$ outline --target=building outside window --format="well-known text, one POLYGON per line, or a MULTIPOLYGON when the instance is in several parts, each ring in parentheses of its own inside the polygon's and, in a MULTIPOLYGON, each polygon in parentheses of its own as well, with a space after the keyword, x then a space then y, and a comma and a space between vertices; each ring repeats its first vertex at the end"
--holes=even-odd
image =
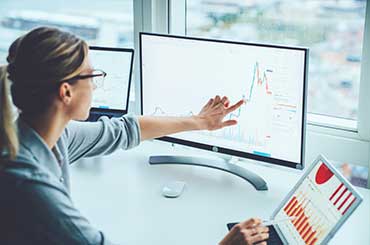
POLYGON ((7 52, 10 45, 16 38, 30 30, 39 26, 53 26, 73 33, 87 41, 89 45, 95 45, 113 47, 133 47, 133 0, 127 0, 90 1, 86 0, 57 0, 53 1, 45 0, 16 0, 1 0, 0 5, 0 64, 4 63, 6 58, 7 52))
POLYGON ((366 0, 305 0, 297 1, 275 0, 187 0, 186 31, 187 35, 252 42, 272 43, 276 44, 305 46, 310 48, 308 111, 312 113, 355 120, 357 119, 361 61, 366 5, 366 0))

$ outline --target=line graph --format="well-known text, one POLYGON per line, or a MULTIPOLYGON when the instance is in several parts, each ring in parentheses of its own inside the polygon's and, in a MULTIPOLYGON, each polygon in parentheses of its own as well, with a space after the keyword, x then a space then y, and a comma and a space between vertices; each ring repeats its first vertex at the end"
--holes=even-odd
MULTIPOLYGON (((263 105, 263 103, 268 101, 265 99, 257 98, 257 96, 263 96, 272 97, 273 93, 270 89, 270 80, 267 74, 269 73, 273 73, 273 69, 266 69, 262 72, 258 61, 256 61, 253 66, 253 70, 252 75, 249 75, 250 79, 249 92, 246 88, 244 94, 243 92, 242 97, 245 102, 236 112, 230 113, 228 119, 239 119, 242 115, 242 113, 249 113, 250 107, 266 107, 259 110, 263 111, 270 106, 270 108, 274 105, 270 104, 263 105)), ((248 147, 252 147, 253 148, 257 147, 261 149, 265 148, 271 138, 271 134, 266 129, 257 128, 249 130, 245 130, 245 126, 240 124, 235 127, 224 129, 221 136, 227 139, 236 140, 246 143, 248 147)), ((257 151, 252 152, 259 155, 269 156, 269 153, 257 151)), ((248 79, 246 76, 246 82, 248 79)), ((248 88, 248 86, 244 87, 248 88)), ((268 120, 267 118, 264 120, 268 120)))
POLYGON ((152 116, 165 116, 167 114, 161 107, 157 106, 156 108, 155 106, 154 112, 151 113, 152 116))
MULTIPOLYGON (((269 77, 273 74, 273 69, 269 68, 263 69, 257 60, 253 64, 252 73, 245 74, 244 85, 243 92, 241 96, 245 102, 244 104, 235 111, 230 113, 227 117, 226 120, 235 119, 242 122, 245 121, 249 122, 248 124, 242 123, 232 127, 228 127, 221 130, 209 132, 210 131, 199 132, 199 134, 220 138, 228 140, 241 142, 246 145, 245 149, 253 149, 252 153, 263 156, 271 156, 271 153, 267 150, 269 142, 272 140, 271 128, 272 120, 266 115, 270 115, 275 106, 273 99, 273 93, 271 84, 273 80, 269 77), (257 116, 253 121, 248 120, 248 115, 250 115, 253 114, 257 116)), ((165 109, 160 106, 156 106, 150 115, 155 116, 174 116, 174 114, 168 114, 165 109)), ((193 111, 192 111, 175 116, 183 116, 194 115, 193 111)))
POLYGON ((261 86, 264 84, 265 84, 265 88, 266 94, 267 94, 271 95, 272 93, 269 89, 269 84, 268 79, 266 73, 270 73, 274 72, 270 69, 265 69, 267 70, 263 72, 262 78, 260 77, 260 73, 259 62, 257 61, 254 65, 253 77, 252 80, 248 98, 246 98, 246 101, 250 102, 252 100, 252 96, 254 89, 255 83, 256 83, 261 86))
MULTIPOLYGON (((264 85, 265 83, 265 88, 266 94, 271 95, 272 95, 272 91, 270 91, 269 86, 268 78, 267 77, 266 72, 272 73, 273 72, 271 69, 267 69, 267 70, 263 72, 263 76, 261 79, 260 75, 261 71, 260 73, 259 63, 255 61, 253 72, 253 78, 252 78, 250 87, 249 92, 247 90, 246 94, 249 94, 247 98, 245 94, 242 95, 243 100, 245 101, 244 106, 247 102, 251 102, 252 101, 252 97, 256 83, 260 86, 264 85)), ((229 119, 233 118, 237 118, 240 117, 240 116, 242 108, 241 106, 237 111, 236 113, 230 113, 229 118, 229 119)))

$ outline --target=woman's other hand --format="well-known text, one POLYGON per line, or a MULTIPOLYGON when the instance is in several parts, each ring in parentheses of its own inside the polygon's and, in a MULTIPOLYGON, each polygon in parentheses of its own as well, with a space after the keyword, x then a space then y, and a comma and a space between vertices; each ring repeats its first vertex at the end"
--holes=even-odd
POLYGON ((269 238, 268 227, 260 226, 262 220, 255 218, 253 218, 246 221, 240 223, 234 226, 226 236, 218 245, 250 245, 254 244, 263 245, 267 244, 265 240, 269 238))
POLYGON ((224 121, 225 116, 230 113, 238 109, 246 101, 241 100, 234 104, 230 106, 230 100, 225 96, 221 98, 218 94, 215 98, 211 98, 196 117, 200 121, 199 125, 199 129, 204 130, 215 130, 220 129, 224 127, 231 126, 237 124, 236 120, 232 119, 224 121))

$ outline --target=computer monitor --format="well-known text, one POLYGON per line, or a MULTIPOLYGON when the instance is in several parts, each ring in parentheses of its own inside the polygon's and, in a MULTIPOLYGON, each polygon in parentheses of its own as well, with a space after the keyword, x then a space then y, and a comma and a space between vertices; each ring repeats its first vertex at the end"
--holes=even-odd
POLYGON ((95 69, 100 69, 107 73, 107 76, 105 77, 103 86, 95 90, 93 96, 92 107, 90 111, 89 121, 94 121, 98 118, 103 115, 110 117, 118 117, 128 113, 130 87, 133 67, 134 51, 133 49, 90 46, 89 55, 92 64, 95 69))
MULTIPOLYGON (((240 157, 253 159, 273 164, 281 165, 293 168, 302 169, 304 164, 307 68, 308 64, 308 49, 304 48, 228 41, 148 33, 140 33, 142 108, 142 115, 171 116, 183 116, 197 114, 208 99, 217 95, 227 95, 232 104, 243 98, 247 102, 236 111, 228 115, 226 119, 233 118, 239 120, 237 125, 214 131, 195 131, 175 134, 160 139, 166 141, 218 152, 240 157)), ((227 167, 229 172, 235 171, 227 167)))

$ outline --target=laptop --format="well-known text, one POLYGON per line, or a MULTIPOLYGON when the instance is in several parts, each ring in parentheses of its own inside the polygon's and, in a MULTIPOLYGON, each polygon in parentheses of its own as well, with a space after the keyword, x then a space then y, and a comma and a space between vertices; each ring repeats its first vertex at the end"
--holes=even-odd
POLYGON ((89 57, 94 68, 102 70, 107 73, 103 85, 95 90, 93 95, 92 106, 88 120, 89 121, 96 121, 100 116, 117 117, 127 114, 129 105, 129 99, 132 75, 134 55, 134 49, 126 48, 117 48, 107 47, 89 46, 89 57))
MULTIPOLYGON (((329 161, 320 155, 306 171, 294 187, 284 199, 273 213, 270 218, 274 220, 286 219, 288 221, 270 226, 269 225, 270 233, 266 244, 326 244, 336 233, 348 218, 360 204, 363 199, 359 192, 355 189, 329 161), (297 217, 293 220, 289 220, 289 217, 297 217)), ((227 224, 229 231, 236 223, 227 224)))

